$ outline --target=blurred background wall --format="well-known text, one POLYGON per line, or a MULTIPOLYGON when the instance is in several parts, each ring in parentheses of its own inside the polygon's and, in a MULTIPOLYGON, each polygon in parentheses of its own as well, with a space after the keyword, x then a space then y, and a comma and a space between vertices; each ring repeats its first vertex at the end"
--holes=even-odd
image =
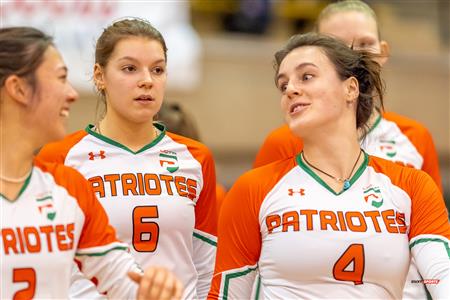
MULTIPOLYGON (((195 120, 202 141, 211 148, 215 156, 219 181, 229 188, 239 175, 250 168, 256 153, 267 134, 283 122, 279 106, 279 95, 273 84, 272 58, 275 51, 282 47, 290 35, 311 30, 315 19, 322 8, 331 1, 297 0, 255 0, 229 1, 225 0, 157 1, 46 1, 0 0, 0 26, 21 25, 34 25, 56 36, 56 41, 70 68, 70 77, 81 94, 79 101, 73 105, 69 127, 70 131, 85 128, 86 124, 95 122, 97 101, 90 81, 95 41, 103 28, 113 20, 125 16, 144 17, 154 24, 164 35, 168 45, 169 85, 165 101, 179 103, 195 120)), ((422 122, 432 133, 439 155, 447 202, 450 198, 450 127, 449 0, 418 0, 376 1, 368 1, 378 15, 382 37, 391 44, 391 56, 384 70, 384 77, 387 85, 386 108, 422 122)))

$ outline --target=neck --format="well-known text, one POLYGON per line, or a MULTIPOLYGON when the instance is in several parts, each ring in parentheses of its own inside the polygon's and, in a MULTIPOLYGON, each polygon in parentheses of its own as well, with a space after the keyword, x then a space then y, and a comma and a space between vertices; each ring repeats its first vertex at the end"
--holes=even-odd
MULTIPOLYGON (((352 130, 347 134, 334 131, 334 133, 327 131, 323 131, 319 134, 309 135, 303 138, 304 145, 303 150, 304 155, 309 163, 316 167, 337 178, 342 178, 346 179, 351 176, 352 169, 360 152, 360 145, 358 141, 358 135, 356 130, 352 130)), ((360 164, 358 162, 354 170, 358 168, 360 164)))
POLYGON ((132 150, 137 151, 146 145, 152 142, 156 137, 155 129, 154 129, 152 120, 144 123, 135 123, 126 121, 111 114, 107 114, 104 119, 100 121, 97 125, 100 129, 101 134, 113 140, 118 142, 132 150))

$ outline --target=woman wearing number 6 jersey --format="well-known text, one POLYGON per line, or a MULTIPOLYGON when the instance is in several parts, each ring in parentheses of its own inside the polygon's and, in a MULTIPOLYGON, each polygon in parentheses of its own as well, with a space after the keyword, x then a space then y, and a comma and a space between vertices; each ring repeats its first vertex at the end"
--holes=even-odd
POLYGON ((215 257, 217 219, 215 189, 215 169, 211 153, 204 145, 193 140, 167 132, 163 125, 153 124, 153 119, 160 109, 164 95, 166 80, 166 45, 161 34, 146 21, 138 19, 126 19, 115 22, 105 29, 97 42, 95 56, 94 79, 97 90, 106 102, 106 114, 101 121, 69 136, 59 142, 47 145, 41 150, 39 157, 44 160, 61 162, 76 169, 88 179, 100 202, 106 211, 121 240, 130 244, 131 252, 141 266, 155 265, 164 266, 175 273, 185 286, 184 299, 205 298, 209 289, 215 257))
POLYGON ((218 228, 218 249, 214 275, 209 295, 210 299, 306 299, 324 298, 345 299, 401 299, 411 256, 415 258, 422 279, 436 280, 426 287, 434 298, 448 298, 450 267, 449 252, 450 224, 442 196, 434 181, 426 173, 369 155, 360 149, 357 132, 365 129, 376 97, 383 103, 380 67, 373 59, 373 54, 362 51, 354 51, 341 42, 332 38, 315 34, 293 36, 284 48, 275 54, 276 84, 281 93, 281 107, 291 131, 304 140, 303 150, 298 156, 269 164, 245 173, 229 191, 222 207, 218 228))
POLYGON ((0 299, 68 299, 74 256, 83 264, 86 275, 97 279, 99 289, 107 293, 111 299, 165 299, 181 298, 182 285, 170 272, 160 267, 147 267, 143 273, 128 251, 128 245, 118 241, 113 228, 109 225, 107 216, 86 179, 76 171, 62 164, 44 163, 34 159, 35 152, 45 144, 62 138, 65 133, 65 123, 69 114, 70 106, 79 96, 67 80, 68 71, 60 54, 53 44, 51 37, 33 27, 9 27, 0 29, 0 169, 0 299), (128 278, 127 274, 135 281, 137 285, 128 278))

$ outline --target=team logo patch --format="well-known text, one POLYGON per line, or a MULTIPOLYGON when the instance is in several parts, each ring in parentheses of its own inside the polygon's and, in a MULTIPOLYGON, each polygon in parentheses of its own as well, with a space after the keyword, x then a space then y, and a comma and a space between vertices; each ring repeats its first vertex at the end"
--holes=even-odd
POLYGON ((166 150, 161 150, 159 156, 159 158, 160 166, 164 168, 171 173, 172 173, 176 172, 179 168, 178 163, 177 154, 174 152, 166 150))
POLYGON ((49 195, 43 195, 42 197, 36 198, 37 206, 40 213, 45 216, 50 220, 53 221, 56 215, 56 211, 53 205, 53 198, 51 194, 47 194, 49 195))
POLYGON ((100 159, 104 159, 106 158, 105 151, 101 150, 97 153, 91 152, 88 153, 89 159, 89 160, 93 160, 98 158, 100 159))
POLYGON ((292 195, 296 194, 300 196, 304 196, 305 194, 305 190, 303 188, 295 189, 290 188, 289 190, 288 188, 288 195, 290 196, 294 196, 292 195))
POLYGON ((369 186, 364 189, 363 188, 364 198, 365 202, 368 203, 377 208, 381 207, 383 203, 383 200, 380 188, 376 186, 369 185, 369 186))
POLYGON ((381 152, 385 154, 387 157, 392 158, 396 156, 397 152, 396 148, 395 141, 391 140, 383 140, 379 142, 381 143, 380 148, 381 152))

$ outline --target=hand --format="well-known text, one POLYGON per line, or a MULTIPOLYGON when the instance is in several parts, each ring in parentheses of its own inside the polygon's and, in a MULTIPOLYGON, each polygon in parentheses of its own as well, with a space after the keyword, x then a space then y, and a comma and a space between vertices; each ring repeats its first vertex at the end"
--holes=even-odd
POLYGON ((136 300, 164 300, 181 299, 183 291, 183 285, 171 272, 164 268, 160 267, 150 267, 145 271, 143 275, 133 272, 129 272, 128 275, 132 280, 139 284, 137 296, 136 300))

